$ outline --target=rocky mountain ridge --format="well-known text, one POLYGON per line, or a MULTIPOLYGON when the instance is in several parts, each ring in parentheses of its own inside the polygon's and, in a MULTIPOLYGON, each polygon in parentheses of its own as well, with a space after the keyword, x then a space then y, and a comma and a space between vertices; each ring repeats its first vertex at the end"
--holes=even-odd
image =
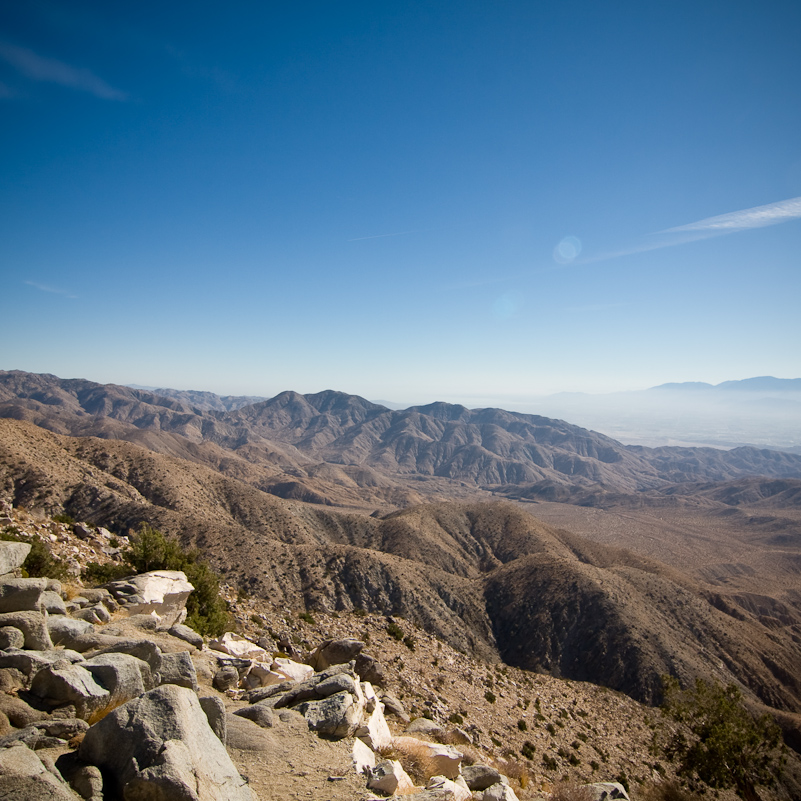
POLYGON ((394 487, 419 479, 442 479, 451 486, 468 485, 476 489, 549 480, 573 486, 600 486, 621 491, 640 491, 679 482, 732 480, 750 475, 801 478, 801 456, 747 447, 724 451, 708 448, 651 448, 624 446, 608 437, 557 420, 494 409, 471 410, 443 402, 396 411, 344 393, 329 391, 306 396, 287 391, 269 400, 227 411, 193 408, 173 399, 125 387, 11 371, 0 373, 0 416, 30 421, 57 433, 131 440, 154 450, 222 466, 232 459, 241 472, 255 471, 263 489, 275 485, 288 492, 287 484, 297 483, 296 491, 313 493, 318 501, 325 499, 314 474, 320 463, 369 494, 371 486, 382 483, 394 487))
POLYGON ((57 436, 30 424, 0 420, 0 494, 19 504, 49 512, 65 509, 74 516, 122 533, 144 521, 180 536, 185 545, 199 546, 218 569, 241 589, 291 608, 335 613, 356 611, 401 615, 464 652, 562 676, 603 684, 649 702, 658 698, 659 675, 668 672, 688 681, 698 675, 739 682, 765 704, 794 713, 801 708, 797 675, 801 606, 790 598, 767 614, 743 597, 720 590, 713 595, 681 572, 624 550, 602 546, 542 524, 513 504, 425 504, 381 516, 342 513, 277 498, 197 464, 155 454, 128 442, 57 436))

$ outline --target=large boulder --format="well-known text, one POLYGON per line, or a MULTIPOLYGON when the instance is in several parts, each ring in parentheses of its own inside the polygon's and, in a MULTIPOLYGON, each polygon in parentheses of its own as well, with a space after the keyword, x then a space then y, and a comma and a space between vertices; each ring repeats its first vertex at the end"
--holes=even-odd
POLYGON ((87 731, 78 751, 81 759, 106 771, 117 782, 117 795, 131 801, 255 801, 255 796, 235 768, 224 746, 211 728, 195 692, 175 685, 166 685, 155 689, 113 711, 87 731))
POLYGON ((24 636, 24 648, 37 651, 50 650, 54 647, 48 631, 45 615, 38 611, 18 611, 0 614, 0 627, 11 626, 21 630, 24 636))
POLYGON ((367 784, 368 788, 392 795, 397 793, 405 794, 414 789, 414 785, 411 779, 397 760, 384 760, 371 769, 367 784))
POLYGON ((353 735, 357 728, 361 725, 364 707, 364 702, 356 699, 350 692, 342 691, 318 701, 309 701, 299 704, 295 709, 306 717, 309 728, 321 735, 336 738, 343 738, 353 735))
POLYGON ((60 661, 38 671, 32 680, 30 692, 39 699, 41 703, 50 708, 56 708, 70 704, 75 706, 77 717, 88 721, 105 710, 111 701, 111 693, 94 679, 93 675, 79 664, 72 664, 66 661, 60 661))
POLYGON ((160 627, 168 629, 178 623, 182 623, 186 617, 186 600, 194 589, 182 571, 158 570, 111 582, 105 586, 127 615, 131 616, 141 614, 158 616, 160 627))
POLYGON ((460 782, 451 780, 443 776, 432 776, 426 786, 426 790, 430 790, 441 791, 446 797, 455 801, 470 801, 472 794, 463 781, 460 782))
POLYGON ((32 545, 28 543, 5 541, 0 541, 0 575, 12 573, 21 567, 30 552, 32 545))
POLYGON ((210 640, 208 644, 211 649, 235 657, 245 659, 253 659, 263 661, 270 656, 267 651, 244 637, 234 632, 226 632, 220 638, 210 640))
POLYGON ((121 653, 106 653, 92 658, 81 663, 81 666, 90 672, 97 683, 109 691, 110 695, 108 706, 117 707, 151 689, 155 686, 151 670, 148 664, 142 660, 130 655, 121 653))
POLYGON ((484 801, 518 801, 518 798, 513 790, 508 784, 500 783, 495 783, 485 790, 482 797, 484 801))
POLYGON ((78 797, 55 772, 51 772, 31 749, 20 742, 0 750, 0 798, 18 801, 78 801, 78 797))
POLYGON ((462 767, 462 775, 469 789, 473 791, 482 791, 493 785, 502 781, 500 772, 493 767, 481 764, 474 764, 474 765, 462 767))
POLYGON ((0 581, 0 613, 23 611, 42 611, 42 596, 47 587, 47 578, 7 578, 0 581))
POLYGON ((312 653, 306 661, 316 672, 335 664, 345 664, 355 659, 365 646, 364 642, 354 639, 341 639, 337 640, 329 639, 322 642, 312 653))
POLYGON ((392 736, 383 712, 383 704, 377 703, 369 716, 356 731, 356 737, 362 740, 374 751, 378 751, 382 749, 390 747, 392 742, 392 736))

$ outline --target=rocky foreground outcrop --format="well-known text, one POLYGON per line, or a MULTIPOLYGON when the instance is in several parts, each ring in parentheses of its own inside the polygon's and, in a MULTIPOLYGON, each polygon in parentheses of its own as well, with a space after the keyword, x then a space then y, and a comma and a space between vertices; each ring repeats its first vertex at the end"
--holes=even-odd
MULTIPOLYGON (((365 653, 363 641, 351 638, 324 640, 301 662, 291 642, 252 641, 233 632, 209 643, 182 623, 191 586, 181 572, 157 571, 112 583, 101 589, 66 589, 56 580, 19 577, 19 569, 31 547, 24 543, 0 542, 0 564, 8 571, 0 577, 0 798, 153 801, 255 801, 258 797, 231 759, 231 748, 245 748, 261 732, 303 722, 306 729, 327 741, 349 741, 352 777, 362 776, 362 798, 402 793, 412 799, 471 799, 514 801, 516 796, 507 779, 490 765, 466 764, 465 754, 454 745, 434 742, 446 733, 414 720, 402 736, 393 735, 386 714, 394 717, 395 730, 410 723, 402 702, 382 690, 384 669, 379 660, 365 653), (410 759, 426 765, 426 786, 416 784, 402 765, 410 759)), ((622 788, 597 786, 596 798, 626 797, 622 788)), ((455 730, 447 736, 469 744, 469 734, 455 730)))

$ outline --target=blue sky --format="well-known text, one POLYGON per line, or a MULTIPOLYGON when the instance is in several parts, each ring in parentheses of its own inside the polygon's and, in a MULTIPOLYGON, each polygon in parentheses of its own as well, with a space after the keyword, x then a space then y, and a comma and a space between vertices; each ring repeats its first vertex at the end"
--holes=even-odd
POLYGON ((33 1, 0 6, 0 198, 0 367, 115 382, 260 395, 330 388, 400 402, 510 398, 567 390, 595 392, 641 388, 670 381, 721 381, 758 375, 801 376, 801 5, 796 2, 360 2, 113 4, 33 1))

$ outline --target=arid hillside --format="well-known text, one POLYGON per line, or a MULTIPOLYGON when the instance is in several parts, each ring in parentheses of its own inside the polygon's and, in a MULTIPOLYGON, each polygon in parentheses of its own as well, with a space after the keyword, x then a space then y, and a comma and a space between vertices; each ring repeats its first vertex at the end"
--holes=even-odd
POLYGON ((5 420, 0 421, 0 493, 15 504, 52 513, 59 510, 115 530, 126 530, 145 520, 203 550, 234 585, 291 609, 375 612, 403 616, 462 651, 524 667, 609 686, 646 702, 658 699, 659 676, 667 671, 687 681, 698 674, 742 683, 754 698, 779 710, 801 710, 799 623, 794 611, 779 629, 765 625, 756 615, 712 599, 698 582, 670 567, 621 549, 600 545, 541 523, 513 503, 423 504, 381 516, 336 512, 323 507, 279 499, 200 464, 152 452, 127 442, 55 435, 29 423, 5 420))

